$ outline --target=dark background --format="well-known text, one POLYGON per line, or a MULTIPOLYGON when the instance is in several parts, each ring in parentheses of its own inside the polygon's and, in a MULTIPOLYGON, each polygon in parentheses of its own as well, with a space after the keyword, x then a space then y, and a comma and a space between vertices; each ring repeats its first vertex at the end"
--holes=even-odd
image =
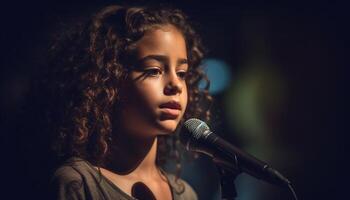
MULTIPOLYGON (((266 158, 271 163, 291 180, 300 199, 342 199, 347 197, 347 161, 346 148, 348 124, 346 111, 347 77, 347 63, 345 51, 348 46, 349 7, 346 3, 338 1, 284 1, 279 3, 244 1, 225 1, 219 0, 210 2, 192 1, 182 1, 170 2, 176 7, 180 8, 192 18, 209 52, 208 57, 224 60, 231 68, 232 78, 229 86, 224 90, 214 95, 213 118, 212 123, 213 129, 229 141, 262 159, 266 158), (235 92, 245 78, 244 74, 252 74, 255 68, 260 72, 275 72, 271 75, 280 81, 269 83, 264 90, 268 94, 274 94, 273 84, 283 83, 280 98, 261 108, 265 109, 262 113, 268 120, 262 122, 268 124, 267 130, 274 130, 265 137, 272 140, 278 155, 273 154, 269 157, 259 150, 251 150, 250 146, 254 145, 254 136, 246 138, 240 134, 242 129, 235 128, 235 123, 239 124, 239 120, 229 118, 240 114, 230 115, 229 102, 231 91, 235 99, 239 98, 235 92)), ((1 149, 2 180, 4 193, 13 196, 9 199, 33 199, 38 191, 44 193, 38 180, 48 173, 46 167, 50 161, 41 157, 40 147, 45 143, 45 136, 29 131, 20 133, 15 131, 24 119, 18 117, 22 110, 22 106, 26 103, 31 82, 35 75, 41 71, 44 53, 50 40, 50 34, 59 23, 68 21, 102 6, 121 1, 84 2, 78 3, 27 1, 15 1, 1 6, 1 76, 0 80, 1 104, 1 149)), ((194 162, 184 163, 183 177, 194 187, 199 194, 200 199, 214 199, 218 197, 218 178, 214 167, 205 156, 194 162)), ((290 192, 286 189, 273 186, 243 175, 237 183, 239 199, 292 199, 290 192)), ((35 118, 28 118, 27 122, 35 124, 35 118)))

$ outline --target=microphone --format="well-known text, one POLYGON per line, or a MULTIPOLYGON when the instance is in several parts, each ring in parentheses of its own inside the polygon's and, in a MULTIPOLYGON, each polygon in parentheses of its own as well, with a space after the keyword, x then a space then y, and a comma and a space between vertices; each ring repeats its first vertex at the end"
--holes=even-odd
POLYGON ((206 123, 198 119, 192 118, 184 123, 182 130, 180 133, 180 142, 184 145, 187 150, 197 152, 203 153, 210 156, 214 161, 214 162, 223 167, 225 167, 236 172, 240 173, 244 172, 252 176, 270 183, 282 186, 290 186, 290 181, 277 171, 264 162, 259 160, 253 156, 246 153, 221 138, 213 133, 210 129, 206 123))

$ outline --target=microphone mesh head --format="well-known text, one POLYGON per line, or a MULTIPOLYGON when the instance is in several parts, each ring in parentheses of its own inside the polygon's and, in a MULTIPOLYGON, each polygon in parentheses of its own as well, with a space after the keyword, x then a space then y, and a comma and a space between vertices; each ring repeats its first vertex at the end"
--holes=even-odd
POLYGON ((195 118, 190 118, 192 119, 188 119, 184 124, 184 126, 188 131, 191 135, 193 137, 196 139, 198 139, 203 136, 203 132, 204 133, 209 130, 209 129, 208 125, 204 122, 200 120, 195 118))

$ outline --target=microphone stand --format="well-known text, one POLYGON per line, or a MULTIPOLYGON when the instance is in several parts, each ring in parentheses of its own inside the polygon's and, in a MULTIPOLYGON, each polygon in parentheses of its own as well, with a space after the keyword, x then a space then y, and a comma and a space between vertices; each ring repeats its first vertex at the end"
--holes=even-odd
POLYGON ((238 169, 233 167, 233 165, 222 160, 214 158, 213 161, 216 165, 220 175, 221 193, 221 199, 224 200, 233 200, 237 197, 237 193, 234 181, 241 172, 238 169))

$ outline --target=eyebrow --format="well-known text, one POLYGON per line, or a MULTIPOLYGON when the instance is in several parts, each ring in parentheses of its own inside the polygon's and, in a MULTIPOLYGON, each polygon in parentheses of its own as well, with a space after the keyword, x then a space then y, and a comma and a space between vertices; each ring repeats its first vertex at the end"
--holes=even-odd
MULTIPOLYGON (((150 55, 146 56, 138 60, 138 63, 140 63, 144 62, 148 60, 156 60, 163 63, 167 63, 169 62, 169 58, 167 56, 161 55, 150 55)), ((177 66, 184 64, 188 64, 188 60, 184 58, 181 58, 177 60, 177 66)))

